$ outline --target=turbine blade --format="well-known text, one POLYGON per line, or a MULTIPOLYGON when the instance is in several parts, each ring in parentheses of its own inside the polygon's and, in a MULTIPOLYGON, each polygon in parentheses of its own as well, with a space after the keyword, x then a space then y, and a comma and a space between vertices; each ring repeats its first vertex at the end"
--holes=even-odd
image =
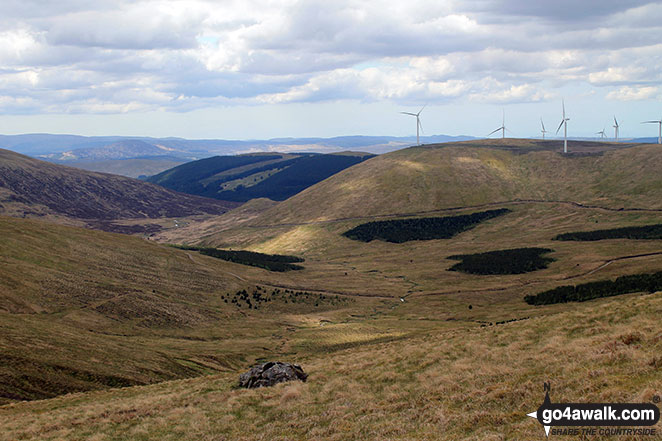
POLYGON ((618 123, 616 117, 614 116, 615 127, 618 127, 618 123))
POLYGON ((416 115, 417 116, 419 116, 423 110, 424 110, 427 105, 427 102, 416 115))
POLYGON ((541 117, 541 124, 543 132, 546 130, 544 124, 543 120, 542 119, 541 117))
POLYGON ((657 124, 661 122, 659 121, 645 121, 641 123, 655 123, 657 124))
POLYGON ((557 135, 559 131, 561 127, 562 127, 566 120, 564 120, 566 119, 562 120, 556 132, 557 135))
POLYGON ((562 100, 563 115, 563 119, 565 119, 565 111, 564 100, 562 100))
POLYGON ((400 112, 400 113, 413 116, 419 116, 415 114, 414 113, 406 112, 400 112))
POLYGON ((501 128, 502 127, 498 128, 489 133, 487 136, 489 136, 503 129, 501 128))

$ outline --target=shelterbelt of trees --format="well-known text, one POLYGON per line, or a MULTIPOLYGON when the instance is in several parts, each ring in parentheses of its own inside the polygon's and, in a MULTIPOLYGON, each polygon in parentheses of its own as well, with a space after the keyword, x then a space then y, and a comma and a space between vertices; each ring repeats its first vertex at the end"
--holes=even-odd
POLYGON ((369 242, 373 240, 381 240, 394 243, 403 243, 408 241, 419 240, 447 239, 472 228, 482 222, 512 212, 508 209, 503 208, 464 215, 441 217, 435 217, 376 221, 365 223, 343 233, 344 236, 354 240, 369 242))
POLYGON ((284 272, 294 270, 300 270, 305 267, 296 264, 304 261, 304 259, 295 256, 281 255, 274 255, 248 251, 239 251, 225 250, 212 248, 185 246, 177 246, 177 248, 198 252, 202 254, 235 263, 263 268, 275 272, 284 272))
POLYGON ((457 260, 462 261, 449 268, 449 271, 459 271, 472 274, 487 275, 520 274, 546 268, 555 259, 548 257, 543 257, 543 255, 554 251, 547 248, 516 248, 518 249, 498 250, 481 253, 449 256, 448 259, 457 260))
POLYGON ((662 239, 662 224, 649 225, 636 227, 627 227, 580 232, 571 232, 558 235, 554 238, 555 240, 572 241, 594 241, 608 239, 662 239))
POLYGON ((586 283, 578 285, 568 285, 562 286, 533 295, 527 295, 524 299, 528 304, 535 305, 545 305, 559 303, 588 301, 593 299, 637 292, 648 292, 652 293, 657 291, 662 290, 662 271, 651 274, 644 274, 628 275, 619 277, 615 280, 606 280, 586 283))

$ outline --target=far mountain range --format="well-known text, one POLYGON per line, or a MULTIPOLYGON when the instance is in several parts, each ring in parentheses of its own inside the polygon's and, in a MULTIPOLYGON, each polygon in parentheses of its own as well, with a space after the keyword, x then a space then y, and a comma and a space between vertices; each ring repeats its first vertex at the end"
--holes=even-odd
MULTIPOLYGON (((206 139, 194 140, 179 138, 160 138, 115 136, 89 137, 73 135, 27 134, 23 135, 0 135, 0 147, 12 150, 23 154, 59 161, 116 159, 128 159, 159 156, 167 156, 185 159, 198 159, 211 156, 273 151, 284 152, 310 152, 331 153, 350 149, 354 150, 358 149, 370 153, 383 153, 401 148, 415 143, 415 137, 369 136, 344 136, 329 138, 277 138, 265 140, 240 140, 206 139)), ((474 138, 469 136, 432 135, 420 138, 423 143, 435 143, 468 140, 474 138)))
MULTIPOLYGON (((74 135, 42 134, 23 134, 21 135, 0 135, 0 147, 48 161, 67 165, 87 170, 111 173, 131 177, 146 178, 190 161, 220 155, 275 152, 284 153, 304 152, 333 153, 350 150, 376 154, 382 154, 416 144, 416 137, 370 136, 343 136, 328 138, 277 138, 265 140, 243 140, 164 138, 113 136, 96 136, 90 137, 74 135)), ((421 137, 421 144, 432 144, 477 139, 470 136, 431 135, 421 137)), ((642 143, 657 142, 655 138, 640 138, 626 141, 642 143)))
MULTIPOLYGON (((137 178, 152 176, 187 162, 219 155, 225 156, 238 154, 275 152, 284 153, 302 152, 333 153, 350 150, 378 154, 385 153, 409 146, 415 143, 415 137, 365 136, 345 136, 330 138, 278 138, 266 140, 241 140, 164 138, 109 136, 91 137, 72 135, 38 134, 24 134, 22 135, 0 135, 0 147, 44 160, 87 170, 115 174, 137 178)), ((473 138, 466 136, 433 135, 421 138, 423 143, 437 143, 467 140, 473 138)))

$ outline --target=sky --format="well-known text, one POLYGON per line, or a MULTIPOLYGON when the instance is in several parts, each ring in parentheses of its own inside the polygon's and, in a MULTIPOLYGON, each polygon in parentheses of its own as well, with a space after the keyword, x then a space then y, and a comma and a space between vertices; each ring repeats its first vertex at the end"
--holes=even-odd
POLYGON ((619 119, 621 137, 656 136, 657 127, 640 121, 662 118, 662 2, 626 0, 421 0, 395 1, 348 0, 134 1, 110 0, 0 0, 0 134, 49 133, 231 139, 358 135, 415 135, 415 119, 399 112, 417 112, 426 105, 420 117, 425 134, 484 136, 501 125, 503 113, 511 137, 540 137, 541 118, 552 136, 561 121, 562 99, 568 112, 568 136, 595 136, 600 129, 613 136, 613 117, 619 119))

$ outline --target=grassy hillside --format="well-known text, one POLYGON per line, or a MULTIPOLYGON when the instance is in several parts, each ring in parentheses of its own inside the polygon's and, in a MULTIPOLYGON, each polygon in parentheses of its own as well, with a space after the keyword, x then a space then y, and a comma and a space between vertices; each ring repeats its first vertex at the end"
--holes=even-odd
POLYGON ((149 181, 177 191, 228 201, 243 202, 258 198, 267 198, 277 201, 282 201, 342 170, 359 163, 373 155, 351 153, 345 154, 340 153, 324 155, 312 154, 261 154, 230 156, 219 156, 191 162, 163 172, 148 179, 149 181))
POLYGON ((662 150, 656 145, 639 145, 569 142, 569 148, 574 154, 565 156, 553 150, 560 144, 556 141, 504 140, 471 141, 409 148, 379 156, 339 173, 266 212, 255 223, 266 225, 285 223, 298 223, 358 217, 422 212, 446 208, 476 206, 519 199, 549 201, 570 201, 613 208, 662 208, 660 193, 662 186, 662 150))
POLYGON ((629 274, 658 271, 661 246, 657 240, 628 241, 622 239, 597 243, 561 242, 553 240, 557 235, 575 231, 659 224, 662 214, 662 152, 656 145, 633 146, 604 143, 570 143, 573 152, 581 148, 586 152, 565 156, 553 151, 561 145, 557 142, 498 140, 411 148, 373 158, 344 171, 275 206, 260 205, 253 210, 230 212, 199 227, 194 225, 160 236, 160 240, 196 245, 300 256, 306 259, 305 282, 310 287, 365 294, 412 295, 419 293, 504 290, 517 287, 521 290, 550 289, 567 280, 578 283, 629 274), (504 208, 513 212, 485 222, 453 238, 395 244, 378 241, 363 244, 343 237, 343 233, 369 221, 456 216, 504 208), (445 270, 456 264, 447 256, 481 253, 518 248, 546 248, 556 250, 547 257, 556 259, 547 269, 528 274, 482 278, 445 270))
POLYGON ((150 383, 169 379, 194 376, 236 368, 274 351, 290 352, 293 333, 284 329, 299 321, 298 315, 312 313, 333 316, 340 310, 363 308, 360 302, 328 302, 315 306, 315 293, 308 301, 290 302, 274 301, 256 311, 238 308, 225 300, 241 289, 253 290, 260 279, 266 276, 275 284, 288 284, 289 278, 279 279, 268 271, 228 262, 122 235, 62 226, 35 220, 0 217, 0 321, 3 331, 0 335, 0 401, 43 398, 75 391, 150 383))
POLYGON ((654 147, 571 142, 571 150, 584 149, 584 153, 558 155, 559 143, 502 140, 410 149, 366 160, 278 204, 261 198, 213 219, 164 232, 158 237, 173 243, 296 256, 305 259, 304 270, 277 273, 232 263, 135 238, 0 217, 0 291, 1 355, 5 361, 0 379, 5 401, 184 378, 145 386, 84 393, 31 403, 15 403, 0 407, 0 439, 370 439, 536 439, 545 435, 541 426, 525 415, 542 404, 542 382, 551 381, 553 401, 648 401, 662 394, 659 317, 662 310, 662 293, 637 292, 572 304, 529 305, 523 298, 555 288, 662 271, 662 241, 654 238, 632 240, 625 238, 586 242, 554 240, 561 233, 659 224, 662 220, 660 154, 654 147), (459 216, 497 209, 503 213, 447 238, 400 242, 351 240, 342 234, 368 221, 459 216), (308 382, 250 391, 234 389, 239 374, 256 361, 266 359, 297 362, 310 374, 308 382), (545 251, 545 262, 529 273, 495 274, 488 259, 480 260, 481 275, 448 270, 458 262, 452 256, 526 250, 545 251))
POLYGON ((0 149, 0 214, 15 216, 52 216, 87 222, 96 227, 113 229, 112 220, 132 218, 144 219, 170 217, 179 217, 204 214, 220 214, 237 205, 174 192, 139 180, 101 173, 90 172, 34 159, 6 150, 0 149))
MULTIPOLYGON (((662 312, 662 292, 657 294, 596 301, 542 317, 525 319, 500 325, 432 332, 425 335, 353 348, 327 355, 316 355, 298 360, 310 375, 306 383, 285 383, 272 388, 248 390, 235 388, 238 372, 144 387, 68 396, 52 400, 0 407, 0 439, 76 440, 81 439, 112 440, 136 439, 147 440, 256 440, 267 439, 290 440, 439 440, 521 440, 544 439, 544 429, 526 414, 537 409, 544 399, 543 382, 551 382, 553 402, 649 402, 662 391, 659 317, 662 312)), ((595 435, 595 441, 615 438, 595 435)), ((631 440, 635 437, 616 437, 631 440)))
MULTIPOLYGON (((535 317, 565 310, 566 306, 531 307, 522 298, 561 285, 614 278, 620 275, 660 271, 661 244, 656 240, 581 242, 553 242, 553 236, 580 223, 598 222, 607 226, 625 223, 649 223, 655 214, 604 212, 529 204, 450 239, 398 244, 377 241, 366 244, 341 237, 349 222, 298 227, 284 231, 256 247, 264 251, 305 257, 305 270, 280 273, 225 262, 193 252, 158 245, 137 238, 61 226, 27 219, 2 218, 0 224, 0 319, 4 327, 0 343, 0 355, 4 361, 0 392, 4 400, 42 398, 63 393, 116 386, 144 384, 223 371, 237 372, 258 359, 271 358, 304 359, 357 346, 369 346, 377 342, 469 328, 525 317, 535 317), (456 263, 447 256, 526 246, 552 247, 554 262, 546 269, 519 275, 481 276, 445 271, 456 263), (351 300, 316 307, 314 302, 269 303, 255 311, 224 302, 241 289, 252 290, 256 286, 272 289, 307 291, 351 300)), ((251 240, 278 232, 250 228, 251 240)))

